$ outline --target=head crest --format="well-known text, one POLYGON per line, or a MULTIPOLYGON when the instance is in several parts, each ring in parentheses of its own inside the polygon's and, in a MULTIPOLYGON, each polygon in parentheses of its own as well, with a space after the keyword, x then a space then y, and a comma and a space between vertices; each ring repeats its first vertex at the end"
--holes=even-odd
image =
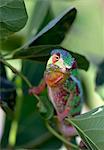
POLYGON ((67 51, 63 49, 54 49, 53 51, 52 49, 51 55, 56 54, 60 54, 61 57, 64 61, 66 65, 71 66, 72 66, 72 65, 75 60, 70 53, 70 52, 67 51))

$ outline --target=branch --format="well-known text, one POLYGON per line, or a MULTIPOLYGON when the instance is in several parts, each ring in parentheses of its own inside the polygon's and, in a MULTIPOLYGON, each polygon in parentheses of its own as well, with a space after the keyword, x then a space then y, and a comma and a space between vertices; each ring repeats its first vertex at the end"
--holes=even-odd
POLYGON ((63 135, 58 134, 49 124, 46 120, 46 125, 49 131, 60 140, 65 144, 77 150, 79 149, 79 147, 73 144, 68 141, 63 137, 61 136, 63 135))

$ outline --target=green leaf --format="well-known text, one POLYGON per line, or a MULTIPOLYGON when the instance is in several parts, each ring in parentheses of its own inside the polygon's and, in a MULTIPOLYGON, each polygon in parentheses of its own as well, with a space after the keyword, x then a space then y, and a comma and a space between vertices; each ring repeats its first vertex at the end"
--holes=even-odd
MULTIPOLYGON (((22 66, 23 64, 22 68, 21 72, 22 70, 22 72, 28 79, 32 84, 33 86, 37 86, 42 78, 43 78, 43 76, 45 68, 45 64, 40 64, 36 62, 34 63, 31 61, 25 60, 24 62, 23 60, 22 66)), ((22 83, 22 87, 24 94, 27 94, 28 92, 28 87, 24 81, 22 83)))
POLYGON ((90 150, 103 150, 104 146, 104 106, 103 106, 96 108, 87 113, 81 115, 77 117, 69 119, 67 119, 77 130, 82 139, 84 140, 90 150))
POLYGON ((0 34, 1 32, 0 39, 8 38, 7 37, 11 34, 18 31, 24 27, 27 21, 27 15, 24 2, 23 0, 2 0, 4 1, 0 1, 0 34))
POLYGON ((4 51, 8 52, 7 51, 9 52, 14 50, 20 47, 23 43, 23 36, 14 34, 15 35, 13 35, 9 37, 7 38, 9 39, 3 40, 0 42, 1 46, 0 44, 0 48, 3 52, 4 51))
POLYGON ((50 7, 49 9, 50 5, 50 2, 45 0, 37 0, 35 5, 35 3, 33 3, 34 6, 33 7, 32 14, 30 18, 28 29, 27 34, 27 39, 31 39, 29 38, 33 37, 34 34, 38 31, 41 26, 43 22, 45 17, 47 17, 47 13, 51 13, 49 11, 50 7))
POLYGON ((101 86, 97 86, 96 88, 96 92, 99 94, 103 101, 104 101, 104 84, 101 86))
MULTIPOLYGON (((66 49, 60 46, 56 45, 39 45, 41 46, 37 46, 29 47, 25 49, 24 49, 14 52, 13 57, 13 59, 19 59, 17 58, 22 59, 28 59, 36 61, 44 62, 46 63, 49 57, 51 50, 57 48, 61 49, 65 49, 66 50, 66 49)), ((78 64, 78 68, 81 69, 87 70, 89 66, 89 61, 82 55, 72 52, 69 50, 66 51, 69 51, 71 53, 74 58, 76 58, 77 64, 78 64)))
POLYGON ((39 45, 55 44, 57 44, 61 43, 63 39, 64 39, 66 34, 72 25, 72 24, 75 19, 77 11, 75 8, 70 8, 72 9, 69 9, 62 14, 58 17, 54 19, 50 22, 35 36, 34 37, 34 38, 29 41, 24 47, 30 45, 28 46, 39 45))
POLYGON ((38 105, 39 111, 42 117, 47 120, 51 119, 54 115, 54 110, 53 106, 48 97, 47 90, 46 90, 40 95, 42 96, 39 96, 41 101, 38 103, 38 105))

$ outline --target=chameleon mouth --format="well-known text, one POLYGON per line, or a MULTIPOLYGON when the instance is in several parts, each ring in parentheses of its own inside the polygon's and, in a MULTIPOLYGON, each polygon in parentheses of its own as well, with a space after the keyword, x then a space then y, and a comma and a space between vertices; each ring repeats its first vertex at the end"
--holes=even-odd
POLYGON ((56 72, 52 71, 51 72, 47 72, 45 75, 45 80, 48 86, 55 86, 59 84, 60 82, 61 84, 64 79, 64 74, 62 72, 54 71, 56 72))

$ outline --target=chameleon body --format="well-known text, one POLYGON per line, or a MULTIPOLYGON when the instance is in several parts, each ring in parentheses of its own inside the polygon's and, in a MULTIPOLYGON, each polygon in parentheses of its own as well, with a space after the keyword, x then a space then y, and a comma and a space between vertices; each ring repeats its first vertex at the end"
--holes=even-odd
POLYGON ((76 61, 68 51, 61 49, 54 49, 53 51, 52 49, 51 55, 47 63, 45 72, 44 73, 44 82, 40 84, 37 88, 34 88, 30 89, 30 93, 32 93, 39 94, 45 87, 47 84, 48 94, 50 99, 56 111, 57 117, 58 115, 59 124, 60 132, 66 136, 72 136, 75 134, 75 130, 70 124, 69 126, 65 120, 64 120, 66 116, 73 117, 80 114, 82 106, 82 89, 80 83, 77 67, 77 63, 76 61))

